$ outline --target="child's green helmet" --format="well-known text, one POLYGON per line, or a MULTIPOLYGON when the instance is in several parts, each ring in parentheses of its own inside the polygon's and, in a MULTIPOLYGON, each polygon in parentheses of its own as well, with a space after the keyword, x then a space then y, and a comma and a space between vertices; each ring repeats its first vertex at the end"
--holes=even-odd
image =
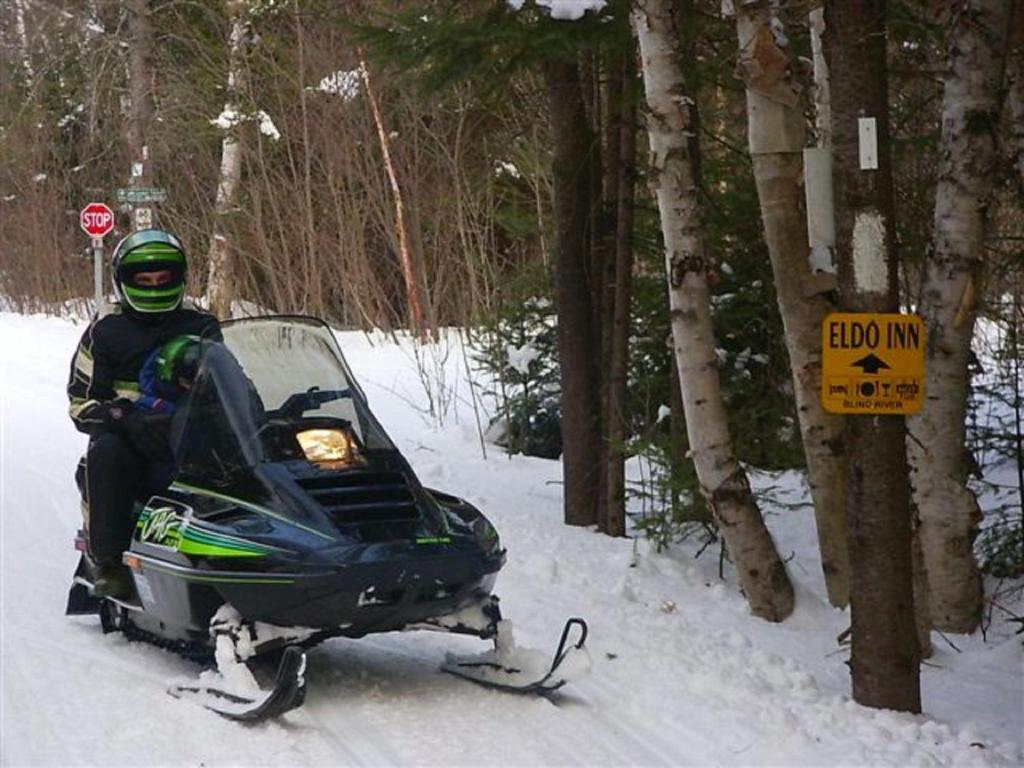
POLYGON ((178 238, 162 230, 150 229, 135 232, 122 239, 115 249, 112 258, 113 285, 118 299, 132 310, 149 315, 170 312, 178 308, 183 300, 187 265, 184 247, 178 238), (139 274, 161 272, 170 271, 170 277, 157 285, 138 280, 139 274))
POLYGON ((156 373, 158 378, 164 385, 177 386, 183 381, 191 383, 195 378, 198 371, 200 348, 200 337, 193 335, 181 335, 171 339, 162 346, 156 360, 156 373))

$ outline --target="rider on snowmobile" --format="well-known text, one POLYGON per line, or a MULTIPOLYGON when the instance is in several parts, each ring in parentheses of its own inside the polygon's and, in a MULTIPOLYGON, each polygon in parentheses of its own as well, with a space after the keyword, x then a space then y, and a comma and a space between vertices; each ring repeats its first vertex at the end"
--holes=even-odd
POLYGON ((128 572, 121 564, 121 555, 130 543, 134 502, 166 488, 172 473, 172 460, 166 434, 146 421, 146 409, 138 407, 140 370, 153 351, 182 335, 221 337, 217 318, 183 303, 188 260, 180 239, 165 231, 151 229, 134 232, 120 241, 112 256, 112 279, 118 301, 109 314, 94 319, 83 334, 72 361, 67 389, 70 415, 77 429, 91 437, 78 480, 82 491, 89 552, 98 569, 94 592, 99 596, 123 597, 131 592, 128 572))

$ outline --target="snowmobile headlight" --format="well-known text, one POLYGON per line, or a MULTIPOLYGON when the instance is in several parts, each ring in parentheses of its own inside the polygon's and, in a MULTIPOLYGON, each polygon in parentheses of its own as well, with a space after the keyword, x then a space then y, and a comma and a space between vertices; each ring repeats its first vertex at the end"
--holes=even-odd
POLYGON ((365 464, 365 459, 361 454, 353 437, 347 429, 309 429, 297 433, 296 438, 307 460, 322 469, 340 469, 352 466, 365 464))

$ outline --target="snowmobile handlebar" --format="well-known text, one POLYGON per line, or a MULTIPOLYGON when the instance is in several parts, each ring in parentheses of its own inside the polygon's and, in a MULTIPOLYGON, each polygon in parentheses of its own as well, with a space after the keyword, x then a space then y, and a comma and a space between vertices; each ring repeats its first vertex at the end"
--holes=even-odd
POLYGON ((268 411, 267 416, 272 419, 282 419, 291 420, 300 417, 304 411, 318 409, 325 403, 351 396, 351 389, 347 388, 343 389, 320 390, 318 386, 313 386, 308 391, 293 394, 288 397, 280 407, 272 411, 268 411))

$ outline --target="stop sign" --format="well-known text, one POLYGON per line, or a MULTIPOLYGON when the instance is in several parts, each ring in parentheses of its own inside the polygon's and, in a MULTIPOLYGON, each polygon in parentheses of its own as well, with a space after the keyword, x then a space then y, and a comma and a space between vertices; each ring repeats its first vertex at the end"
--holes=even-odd
POLYGON ((83 230, 92 237, 101 238, 108 234, 114 227, 114 213, 105 203, 93 202, 84 207, 80 213, 80 224, 83 230))

